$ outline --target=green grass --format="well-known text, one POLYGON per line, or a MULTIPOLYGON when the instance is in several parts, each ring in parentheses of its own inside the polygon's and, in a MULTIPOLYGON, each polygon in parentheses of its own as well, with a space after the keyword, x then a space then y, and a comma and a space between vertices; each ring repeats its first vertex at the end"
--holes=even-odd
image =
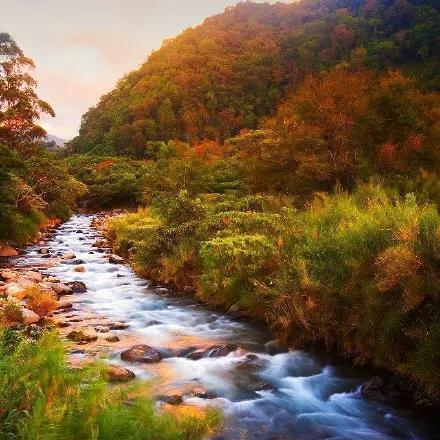
POLYGON ((136 397, 135 389, 131 387, 110 387, 102 378, 102 365, 94 364, 81 369, 71 369, 66 366, 65 348, 56 333, 47 330, 32 341, 11 330, 0 330, 0 439, 53 440, 86 440, 91 439, 114 440, 189 440, 205 438, 206 434, 212 432, 219 422, 218 413, 209 411, 203 416, 185 416, 178 419, 169 414, 156 412, 152 401, 144 397, 136 397))

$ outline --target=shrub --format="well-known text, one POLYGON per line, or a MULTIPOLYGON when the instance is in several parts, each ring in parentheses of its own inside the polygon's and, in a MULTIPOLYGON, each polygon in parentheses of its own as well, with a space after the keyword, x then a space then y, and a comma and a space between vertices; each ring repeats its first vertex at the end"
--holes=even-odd
POLYGON ((23 317, 20 305, 16 301, 10 300, 6 300, 3 304, 2 308, 0 312, 1 321, 6 325, 10 324, 19 323, 23 321, 23 317))
POLYGON ((43 291, 41 288, 37 287, 27 288, 27 307, 41 317, 47 316, 53 312, 57 307, 58 303, 51 293, 43 291))

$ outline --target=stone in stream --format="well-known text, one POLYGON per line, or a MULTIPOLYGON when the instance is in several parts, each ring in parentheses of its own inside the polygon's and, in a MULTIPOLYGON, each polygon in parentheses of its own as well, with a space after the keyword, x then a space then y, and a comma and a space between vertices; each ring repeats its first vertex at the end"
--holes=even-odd
POLYGON ((40 316, 31 310, 30 310, 26 308, 22 308, 21 310, 22 314, 22 319, 24 324, 28 325, 37 323, 40 319, 40 316))
POLYGON ((159 400, 160 400, 171 405, 177 405, 183 403, 183 396, 180 394, 165 394, 167 395, 163 395, 159 396, 159 400))
POLYGON ((81 265, 85 263, 84 260, 80 259, 74 259, 72 260, 68 260, 64 263, 66 264, 73 265, 81 265))
POLYGON ((110 331, 110 327, 103 325, 98 325, 100 326, 96 326, 95 328, 98 333, 108 333, 110 331))
POLYGON ((26 271, 25 277, 29 280, 37 283, 41 282, 43 278, 41 274, 39 272, 33 271, 28 271, 27 273, 26 271))
POLYGON ((72 295, 73 293, 73 289, 70 287, 62 283, 51 283, 51 289, 56 293, 61 296, 66 295, 72 295))
POLYGON ((374 376, 366 382, 362 384, 360 390, 363 397, 370 399, 379 400, 383 398, 382 390, 384 386, 384 382, 382 378, 378 376, 374 376))
POLYGON ((19 255, 18 251, 14 248, 10 246, 6 245, 0 245, 0 257, 14 257, 19 255))
POLYGON ((13 280, 17 278, 19 276, 17 272, 12 271, 8 270, 3 270, 0 274, 1 278, 5 280, 13 280))
POLYGON ((62 310, 64 311, 69 310, 73 308, 73 304, 71 302, 65 301, 60 301, 57 308, 58 310, 62 310))
POLYGON ((50 249, 47 247, 43 247, 39 249, 38 252, 39 254, 44 255, 49 253, 50 249))
POLYGON ((78 273, 82 273, 86 272, 86 268, 83 266, 76 266, 74 269, 74 271, 78 273))
POLYGON ((230 353, 234 351, 238 348, 235 344, 218 344, 208 347, 207 349, 194 351, 186 356, 188 359, 197 360, 207 357, 211 357, 211 358, 227 356, 230 353))
POLYGON ((140 345, 135 345, 121 353, 121 359, 125 361, 131 362, 154 363, 161 362, 162 356, 158 350, 153 347, 143 344, 138 344, 140 345))
POLYGON ((94 328, 90 327, 80 327, 82 328, 77 328, 68 333, 67 338, 76 342, 91 342, 97 340, 98 337, 96 332, 94 328))
POLYGON ((110 330, 122 330, 128 328, 129 326, 128 324, 123 322, 118 321, 116 322, 112 322, 108 324, 110 330))
POLYGON ((115 254, 111 254, 109 258, 109 263, 116 264, 122 264, 124 261, 125 260, 121 257, 115 254))
POLYGON ((135 374, 130 370, 121 366, 112 364, 108 364, 104 369, 103 374, 106 379, 110 382, 125 382, 133 380, 135 378, 135 374))
POLYGON ((108 246, 106 240, 102 239, 97 239, 92 245, 92 247, 100 248, 108 246))
POLYGON ((72 281, 74 282, 70 282, 69 284, 71 288, 74 293, 83 293, 87 291, 87 287, 86 287, 85 283, 84 283, 80 281, 72 281))
POLYGON ((22 300, 26 298, 28 293, 28 289, 25 287, 21 285, 15 284, 11 284, 9 285, 8 285, 5 292, 7 297, 13 297, 17 299, 22 300))
POLYGON ((60 281, 60 279, 56 277, 50 276, 49 276, 45 278, 44 277, 43 281, 49 283, 59 283, 60 281))
POLYGON ((113 334, 108 334, 110 335, 106 336, 105 340, 108 342, 114 343, 115 342, 119 342, 120 340, 120 339, 117 335, 113 334))
POLYGON ((64 260, 71 260, 76 258, 76 256, 74 252, 70 251, 68 252, 67 252, 63 254, 62 254, 61 258, 64 260))

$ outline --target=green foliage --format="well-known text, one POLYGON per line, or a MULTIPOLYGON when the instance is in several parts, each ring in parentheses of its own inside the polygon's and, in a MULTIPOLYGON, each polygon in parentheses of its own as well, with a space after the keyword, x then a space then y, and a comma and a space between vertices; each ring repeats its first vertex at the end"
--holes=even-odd
POLYGON ((170 440, 201 439, 218 425, 219 419, 216 413, 208 412, 204 417, 186 416, 178 420, 170 415, 157 413, 152 402, 148 399, 133 397, 135 389, 126 388, 109 388, 107 383, 103 381, 101 372, 103 365, 90 365, 80 370, 67 368, 65 360, 65 350, 57 334, 45 331, 37 340, 28 340, 9 330, 1 330, 0 338, 0 438, 5 439, 62 439, 69 440, 80 439, 109 439, 146 440, 163 439, 170 440))
POLYGON ((148 174, 151 167, 149 163, 110 157, 73 155, 64 160, 69 173, 81 182, 86 185, 88 190, 82 200, 87 202, 90 207, 96 209, 106 209, 118 206, 125 207, 136 206, 141 198, 142 179, 148 174))
POLYGON ((320 72, 342 63, 357 67, 388 68, 391 64, 416 73, 424 87, 440 90, 438 36, 440 25, 439 4, 436 0, 395 2, 391 1, 313 0, 270 5, 243 2, 219 15, 207 19, 201 26, 187 30, 175 39, 166 41, 160 50, 154 52, 140 68, 121 79, 115 90, 104 96, 96 107, 91 108, 84 116, 79 136, 70 144, 71 151, 126 155, 138 158, 153 158, 151 142, 177 139, 194 144, 204 139, 223 140, 236 135, 242 129, 256 129, 259 118, 273 113, 280 98, 291 85, 297 85, 308 72, 320 72))

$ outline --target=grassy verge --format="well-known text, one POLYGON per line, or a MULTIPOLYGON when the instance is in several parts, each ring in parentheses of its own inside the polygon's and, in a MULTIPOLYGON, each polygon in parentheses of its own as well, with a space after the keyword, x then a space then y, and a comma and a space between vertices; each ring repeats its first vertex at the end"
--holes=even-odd
POLYGON ((0 439, 59 439, 68 440, 87 439, 150 440, 189 440, 205 438, 218 424, 218 417, 216 413, 189 415, 177 418, 165 413, 158 413, 149 399, 136 396, 135 389, 128 387, 110 387, 102 378, 102 366, 95 364, 82 369, 71 369, 66 366, 65 349, 55 332, 47 331, 30 339, 11 330, 1 329, 0 334, 0 439))

